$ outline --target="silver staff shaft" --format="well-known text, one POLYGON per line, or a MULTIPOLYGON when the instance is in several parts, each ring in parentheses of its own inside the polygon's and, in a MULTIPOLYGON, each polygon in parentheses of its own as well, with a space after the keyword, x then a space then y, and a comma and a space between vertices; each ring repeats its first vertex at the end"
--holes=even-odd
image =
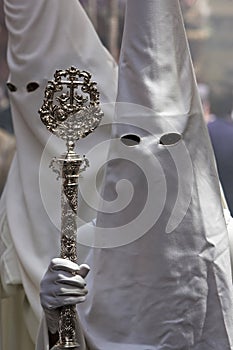
MULTIPOLYGON (((61 250, 60 254, 61 258, 68 259, 77 264, 78 257, 77 254, 77 223, 78 201, 78 179, 81 172, 85 170, 88 165, 88 161, 85 157, 81 157, 74 152, 74 145, 71 141, 68 145, 68 152, 63 157, 53 160, 53 166, 55 169, 55 165, 60 168, 62 180, 61 201, 61 250)), ((82 336, 79 332, 79 323, 77 310, 75 305, 62 306, 60 311, 59 328, 59 342, 52 348, 53 350, 74 349, 80 349, 82 341, 82 336)))

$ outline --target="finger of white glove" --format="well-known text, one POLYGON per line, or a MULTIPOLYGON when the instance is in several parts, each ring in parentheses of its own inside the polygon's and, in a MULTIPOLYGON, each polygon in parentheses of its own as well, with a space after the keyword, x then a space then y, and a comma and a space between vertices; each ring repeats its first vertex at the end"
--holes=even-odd
POLYGON ((69 272, 75 274, 73 273, 78 274, 84 278, 86 277, 90 269, 90 268, 87 264, 83 264, 79 265, 67 259, 57 258, 55 258, 51 261, 49 269, 50 267, 50 269, 55 271, 60 270, 69 272))
POLYGON ((64 295, 60 296, 52 297, 49 296, 46 301, 46 307, 43 309, 46 310, 51 310, 49 311, 55 310, 55 311, 59 308, 65 305, 75 305, 83 302, 86 300, 86 296, 77 296, 64 295))
POLYGON ((80 267, 80 270, 78 274, 84 278, 86 277, 90 270, 90 267, 86 264, 82 264, 78 267, 80 267))
POLYGON ((83 302, 86 299, 87 289, 73 288, 69 286, 64 287, 54 288, 52 285, 49 292, 45 291, 42 291, 40 295, 41 300, 41 304, 44 309, 56 309, 64 305, 70 304, 74 305, 74 304, 83 302))
POLYGON ((57 291, 56 296, 68 296, 68 295, 72 297, 83 296, 84 296, 88 293, 87 289, 74 288, 70 286, 66 286, 68 287, 62 287, 57 291))
POLYGON ((68 305, 75 305, 85 301, 86 300, 86 296, 72 297, 66 296, 68 297, 63 297, 62 304, 59 306, 68 305))
POLYGON ((86 285, 86 283, 84 279, 79 275, 71 275, 70 277, 70 273, 69 273, 63 272, 65 273, 59 273, 56 275, 54 275, 55 280, 55 283, 62 285, 69 285, 75 287, 84 288, 86 285))

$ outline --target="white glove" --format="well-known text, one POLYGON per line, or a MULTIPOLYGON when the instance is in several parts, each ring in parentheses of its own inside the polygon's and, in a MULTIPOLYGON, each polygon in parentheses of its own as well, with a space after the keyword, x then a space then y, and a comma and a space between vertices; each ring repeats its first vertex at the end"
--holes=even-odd
POLYGON ((73 305, 85 301, 87 292, 85 278, 90 270, 89 266, 85 264, 79 265, 66 259, 58 258, 53 258, 40 284, 40 294, 41 304, 44 310, 49 331, 54 334, 58 331, 59 313, 59 307, 66 305, 73 305))

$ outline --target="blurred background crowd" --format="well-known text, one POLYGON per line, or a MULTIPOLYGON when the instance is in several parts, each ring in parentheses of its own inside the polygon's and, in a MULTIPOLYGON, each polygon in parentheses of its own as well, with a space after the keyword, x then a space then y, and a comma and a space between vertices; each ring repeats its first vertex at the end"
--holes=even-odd
MULTIPOLYGON (((232 112, 233 88, 233 0, 180 0, 186 29, 198 84, 200 96, 203 104, 204 115, 209 131, 215 154, 220 178, 231 213, 233 216, 233 129, 232 112)), ((15 150, 15 140, 11 117, 6 85, 8 74, 8 70, 6 57, 7 33, 4 22, 3 0, 0 0, 0 195, 4 185, 11 160, 15 150)), ((118 61, 123 28, 125 0, 80 0, 97 31, 103 43, 107 47, 114 57, 118 61)))

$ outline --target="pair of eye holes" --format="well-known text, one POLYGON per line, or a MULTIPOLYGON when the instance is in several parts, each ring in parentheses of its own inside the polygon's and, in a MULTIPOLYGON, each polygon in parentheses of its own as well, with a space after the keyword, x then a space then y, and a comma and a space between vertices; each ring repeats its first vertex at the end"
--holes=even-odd
MULTIPOLYGON (((177 144, 181 139, 182 138, 181 134, 172 132, 170 133, 168 133, 161 136, 159 144, 166 146, 169 146, 177 144)), ((139 136, 134 134, 128 134, 121 137, 121 141, 124 145, 129 146, 135 146, 139 144, 141 140, 139 136)))
MULTIPOLYGON (((29 82, 26 86, 27 93, 28 91, 29 93, 34 91, 39 88, 39 84, 36 82, 29 82)), ((18 91, 17 90, 17 87, 13 84, 9 82, 6 83, 8 84, 6 84, 9 91, 14 92, 18 91)))
MULTIPOLYGON (((181 135, 177 133, 168 133, 161 136, 159 144, 163 145, 167 145, 165 146, 173 145, 177 143, 181 140, 181 135)), ((127 146, 135 146, 139 144, 141 140, 139 136, 134 134, 126 134, 128 135, 123 135, 121 138, 122 143, 127 146)), ((29 93, 34 91, 39 88, 39 84, 36 82, 31 82, 26 85, 26 89, 29 93)), ((9 82, 6 85, 11 92, 15 92, 17 91, 17 87, 13 84, 9 82)))

